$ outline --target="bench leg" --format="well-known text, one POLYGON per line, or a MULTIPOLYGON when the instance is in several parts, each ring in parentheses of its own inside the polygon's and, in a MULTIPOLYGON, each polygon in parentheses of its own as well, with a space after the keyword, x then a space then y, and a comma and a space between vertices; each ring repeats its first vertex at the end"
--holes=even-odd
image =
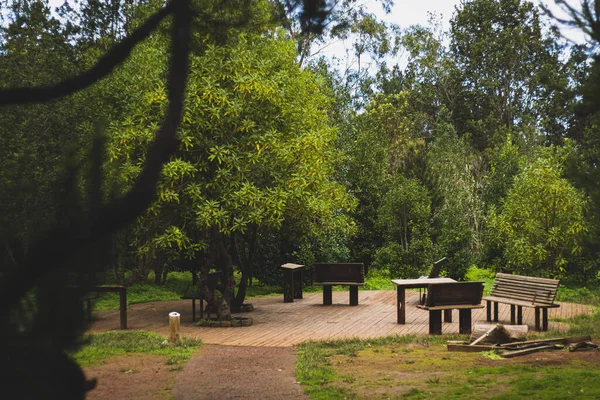
POLYGON ((127 289, 123 288, 119 290, 120 298, 120 325, 122 330, 128 329, 127 328, 127 307, 126 290, 127 289))
MULTIPOLYGON (((193 322, 196 322, 196 316, 195 318, 196 310, 196 299, 192 298, 192 318, 193 322)), ((201 304, 202 306, 202 303, 201 304)))
POLYGON ((498 302, 494 302, 494 322, 498 322, 498 302))
POLYGON ((537 331, 541 331, 540 316, 540 309, 539 307, 535 307, 535 328, 537 331))
POLYGON ((543 308, 542 311, 542 329, 543 331, 547 331, 548 329, 548 308, 543 308))
POLYGON ((462 334, 471 334, 472 330, 471 328, 472 324, 472 316, 471 309, 460 309, 459 312, 459 333, 462 334))
POLYGON ((486 320, 487 322, 491 322, 492 320, 491 313, 491 309, 492 305, 491 301, 487 300, 486 303, 486 320))
POLYGON ((332 303, 332 286, 330 285, 326 285, 324 286, 323 287, 323 305, 331 305, 332 303))
POLYGON ((515 325, 516 319, 516 310, 515 305, 510 305, 511 315, 511 325, 515 325))
POLYGON ((429 313, 429 334, 434 335, 441 335, 442 333, 442 315, 441 310, 430 310, 429 313))
POLYGON ((350 293, 349 295, 350 297, 349 302, 350 300, 350 305, 354 306, 358 305, 358 286, 350 286, 350 293))
POLYGON ((91 299, 88 299, 85 301, 87 305, 87 317, 88 321, 91 321, 92 319, 91 300, 91 299))
POLYGON ((517 323, 518 325, 522 325, 523 323, 522 310, 522 306, 518 306, 517 309, 517 323))
POLYGON ((452 309, 446 309, 448 310, 444 310, 443 317, 444 315, 444 322, 448 323, 452 323, 452 309))

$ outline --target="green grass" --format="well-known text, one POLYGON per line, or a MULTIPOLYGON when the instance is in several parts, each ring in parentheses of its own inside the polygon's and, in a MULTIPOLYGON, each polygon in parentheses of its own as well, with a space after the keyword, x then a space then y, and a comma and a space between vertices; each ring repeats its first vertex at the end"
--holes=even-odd
POLYGON ((464 353, 448 352, 444 345, 448 339, 466 339, 467 336, 403 337, 398 336, 368 340, 355 339, 324 342, 308 342, 299 346, 296 376, 306 394, 314 399, 373 398, 452 399, 508 399, 521 398, 544 399, 591 399, 600 398, 600 387, 596 383, 600 377, 600 370, 597 365, 586 360, 567 360, 558 365, 553 362, 545 362, 543 353, 536 357, 536 362, 522 362, 518 359, 503 359, 483 353, 464 353))
POLYGON ((101 363, 105 359, 113 356, 127 354, 143 354, 164 355, 166 364, 171 365, 171 369, 179 369, 201 345, 201 341, 195 339, 183 338, 177 344, 173 345, 169 344, 167 340, 157 334, 150 332, 136 331, 134 332, 110 332, 95 334, 86 334, 83 338, 85 344, 77 351, 71 354, 74 360, 82 366, 95 365, 101 363))

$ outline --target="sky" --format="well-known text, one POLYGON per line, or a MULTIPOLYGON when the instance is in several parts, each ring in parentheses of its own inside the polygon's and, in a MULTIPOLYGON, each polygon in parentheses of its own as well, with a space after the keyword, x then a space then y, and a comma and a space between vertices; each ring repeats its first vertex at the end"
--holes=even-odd
MULTIPOLYGON (((450 22, 456 8, 462 0, 395 0, 394 6, 390 14, 385 14, 380 4, 375 0, 364 0, 364 4, 369 12, 373 13, 381 20, 398 25, 403 30, 412 25, 420 24, 425 26, 429 25, 430 12, 438 15, 444 31, 449 30, 450 22)), ((350 39, 345 42, 340 41, 329 45, 326 48, 319 51, 319 55, 323 55, 327 57, 335 57, 340 59, 341 63, 337 64, 337 68, 345 69, 356 63, 355 57, 346 57, 347 53, 352 54, 352 44, 350 39)), ((561 28, 561 33, 567 38, 578 43, 585 43, 585 38, 581 31, 575 29, 561 28)), ((548 5, 555 14, 560 17, 566 17, 562 10, 555 5, 554 0, 531 0, 536 4, 541 4, 548 5)), ((578 0, 570 0, 569 3, 575 7, 580 4, 578 0)), ((396 62, 403 64, 406 60, 396 59, 392 64, 396 62)), ((364 66, 368 67, 372 64, 367 61, 364 66)))

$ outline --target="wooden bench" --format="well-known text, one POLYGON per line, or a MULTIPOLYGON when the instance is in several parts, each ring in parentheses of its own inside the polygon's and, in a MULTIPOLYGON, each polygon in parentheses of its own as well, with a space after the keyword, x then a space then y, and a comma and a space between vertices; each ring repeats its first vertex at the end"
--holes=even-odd
MULTIPOLYGON (((80 297, 83 304, 87 305, 87 311, 84 309, 89 320, 91 320, 91 301, 100 297, 98 293, 115 292, 119 293, 120 301, 120 329, 124 330, 127 329, 127 300, 126 291, 127 287, 123 285, 101 285, 97 286, 93 286, 89 287, 89 292, 80 297)), ((71 288, 81 290, 81 287, 71 286, 71 288)))
POLYGON ((349 286, 350 294, 350 305, 358 305, 358 287, 365 285, 364 263, 321 263, 313 265, 314 273, 313 285, 319 286, 323 286, 323 305, 332 305, 332 286, 335 285, 349 286))
POLYGON ((493 302, 494 308, 494 322, 498 322, 498 303, 510 304, 511 308, 511 325, 522 325, 522 307, 529 307, 535 309, 535 328, 539 331, 548 331, 548 308, 555 308, 561 306, 553 303, 560 283, 558 280, 517 275, 502 273, 497 273, 496 277, 489 296, 482 297, 487 303, 487 311, 486 313, 487 321, 492 322, 491 308, 493 302), (542 321, 540 325, 540 309, 542 312, 542 321), (517 314, 515 319, 515 306, 517 309, 517 314))
POLYGON ((471 334, 471 310, 484 307, 481 303, 483 292, 483 282, 455 282, 453 283, 447 283, 433 284, 428 286, 426 303, 423 305, 417 305, 417 308, 429 311, 429 334, 438 335, 442 333, 442 309, 444 312, 445 322, 452 322, 452 317, 451 313, 453 309, 459 309, 459 332, 462 334, 471 334))

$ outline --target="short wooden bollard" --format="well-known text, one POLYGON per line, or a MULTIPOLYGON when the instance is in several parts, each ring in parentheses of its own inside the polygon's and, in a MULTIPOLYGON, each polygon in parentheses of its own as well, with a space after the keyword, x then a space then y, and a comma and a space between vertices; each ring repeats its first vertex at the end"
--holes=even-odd
POLYGON ((169 339, 170 343, 176 343, 179 341, 180 335, 179 333, 180 329, 180 314, 176 312, 171 312, 169 315, 169 321, 170 335, 169 339))

